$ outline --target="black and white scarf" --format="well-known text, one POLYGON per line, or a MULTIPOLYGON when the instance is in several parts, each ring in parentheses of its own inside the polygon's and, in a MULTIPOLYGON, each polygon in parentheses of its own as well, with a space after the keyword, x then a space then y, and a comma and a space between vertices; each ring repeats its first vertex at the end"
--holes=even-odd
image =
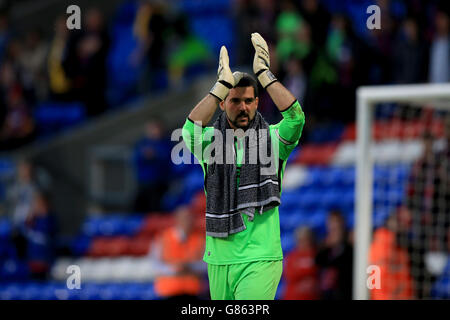
POLYGON ((262 213, 280 205, 280 181, 275 166, 275 152, 272 148, 269 126, 258 111, 246 131, 244 140, 238 140, 238 143, 244 142, 244 162, 240 169, 236 166, 236 152, 234 147, 235 135, 244 134, 242 130, 232 131, 224 111, 214 123, 215 132, 214 137, 215 142, 219 141, 216 136, 220 132, 223 143, 218 143, 215 151, 223 152, 222 161, 216 161, 221 158, 215 154, 208 165, 205 164, 206 212, 206 235, 223 238, 246 229, 241 213, 247 214, 252 222, 255 212, 262 213), (237 177, 239 173, 240 178, 239 187, 237 185, 237 177))

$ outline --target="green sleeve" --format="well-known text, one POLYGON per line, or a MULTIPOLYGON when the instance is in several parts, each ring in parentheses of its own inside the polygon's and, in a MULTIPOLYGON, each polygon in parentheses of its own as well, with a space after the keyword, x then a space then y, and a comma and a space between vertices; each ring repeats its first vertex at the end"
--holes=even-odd
POLYGON ((275 133, 279 141, 279 155, 281 160, 287 160, 287 159, 294 148, 296 147, 301 136, 305 121, 305 116, 303 111, 297 99, 289 108, 282 112, 283 119, 279 123, 274 126, 275 133))
POLYGON ((187 147, 190 151, 197 159, 202 165, 203 162, 203 152, 206 147, 207 143, 203 139, 205 132, 214 128, 210 127, 204 127, 194 122, 188 118, 185 123, 182 129, 182 136, 185 143, 187 147))

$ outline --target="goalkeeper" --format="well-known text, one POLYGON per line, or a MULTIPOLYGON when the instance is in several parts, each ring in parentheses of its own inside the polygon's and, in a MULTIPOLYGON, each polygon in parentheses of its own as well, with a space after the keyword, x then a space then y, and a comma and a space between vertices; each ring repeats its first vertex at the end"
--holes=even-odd
POLYGON ((222 45, 219 59, 218 80, 208 94, 195 107, 190 113, 183 127, 183 138, 190 151, 196 156, 203 168, 205 184, 206 204, 206 245, 203 259, 208 265, 208 272, 211 300, 274 299, 282 272, 282 261, 283 257, 281 244, 278 206, 280 205, 281 183, 285 166, 289 155, 298 143, 305 121, 305 117, 298 101, 276 78, 270 71, 270 58, 267 43, 258 33, 252 33, 251 38, 255 51, 253 70, 260 84, 268 93, 284 118, 277 125, 268 125, 257 110, 258 106, 258 84, 250 74, 230 71, 227 49, 222 45), (219 105, 222 111, 213 126, 207 127, 219 105), (262 150, 269 150, 270 166, 264 158, 262 150), (252 161, 251 151, 259 150, 257 161, 252 161), (214 144, 214 156, 206 156, 214 144), (224 141, 218 148, 217 141, 224 141), (227 135, 231 130, 232 134, 231 139, 227 135), (255 131, 256 135, 248 134, 255 131), (223 140, 219 139, 220 133, 223 140), (218 155, 223 151, 223 156, 218 155))

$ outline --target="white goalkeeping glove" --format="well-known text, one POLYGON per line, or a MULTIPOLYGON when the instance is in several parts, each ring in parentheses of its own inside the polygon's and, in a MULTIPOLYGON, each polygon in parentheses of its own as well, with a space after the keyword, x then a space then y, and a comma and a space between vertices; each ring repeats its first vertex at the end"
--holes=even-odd
POLYGON ((233 75, 229 66, 229 58, 227 50, 225 46, 222 46, 220 52, 218 72, 218 79, 217 81, 210 91, 210 95, 211 94, 216 97, 220 100, 223 101, 227 95, 229 91, 235 84, 235 79, 233 75))
POLYGON ((270 65, 270 59, 268 46, 266 42, 259 33, 252 33, 251 40, 255 50, 255 54, 253 62, 253 70, 263 88, 265 89, 271 84, 277 81, 277 79, 272 73, 269 69, 270 65))

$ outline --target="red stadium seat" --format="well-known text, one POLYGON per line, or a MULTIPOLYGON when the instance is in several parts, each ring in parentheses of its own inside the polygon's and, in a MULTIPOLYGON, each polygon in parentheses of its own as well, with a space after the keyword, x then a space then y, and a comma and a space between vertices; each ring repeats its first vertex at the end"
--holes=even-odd
POLYGON ((88 251, 88 256, 95 257, 114 257, 118 256, 123 255, 127 252, 129 244, 126 237, 120 236, 122 237, 101 237, 94 239, 88 251))
POLYGON ((337 148, 337 143, 328 143, 330 144, 310 145, 305 145, 301 150, 298 156, 293 162, 308 165, 325 165, 330 164, 333 156, 337 148))
MULTIPOLYGON (((388 122, 384 121, 376 122, 373 128, 373 138, 377 141, 385 139, 406 139, 404 138, 412 139, 421 138, 421 137, 427 129, 437 138, 442 137, 444 133, 444 125, 442 119, 435 119, 424 121, 420 119, 411 121, 404 121, 397 119, 395 119, 388 122)), ((356 140, 356 126, 354 123, 347 126, 341 138, 345 141, 352 140, 356 140)))
POLYGON ((143 256, 148 254, 150 250, 150 247, 152 242, 152 238, 148 236, 140 236, 138 237, 129 238, 128 241, 128 246, 127 250, 125 254, 127 255, 134 256, 143 256))
POLYGON ((95 239, 91 242, 91 243, 90 247, 87 253, 88 256, 94 257, 98 257, 107 256, 108 248, 108 246, 110 239, 109 237, 100 237, 95 239))
POLYGON ((175 223, 175 217, 169 213, 164 214, 153 214, 149 216, 145 219, 141 228, 138 233, 139 236, 145 235, 150 236, 154 236, 158 233, 165 229, 174 225, 175 223))

